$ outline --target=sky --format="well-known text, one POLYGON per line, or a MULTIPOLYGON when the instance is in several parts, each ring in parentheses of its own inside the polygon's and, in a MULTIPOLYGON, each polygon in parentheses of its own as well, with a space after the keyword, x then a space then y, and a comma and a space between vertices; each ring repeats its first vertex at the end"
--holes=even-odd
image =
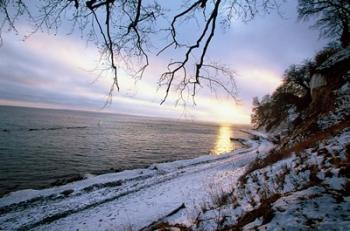
MULTIPOLYGON (((218 96, 205 89, 196 96, 196 106, 190 103, 186 106, 175 105, 176 94, 171 94, 166 102, 160 105, 165 92, 157 88, 157 82, 168 61, 164 56, 151 56, 151 64, 141 80, 135 81, 122 71, 118 74, 121 87, 120 92, 114 92, 112 104, 104 108, 112 81, 111 76, 99 76, 98 67, 99 53, 94 44, 86 44, 86 40, 73 35, 37 32, 23 42, 23 35, 2 31, 3 43, 0 49, 0 105, 7 105, 95 111, 170 118, 209 121, 221 123, 249 123, 253 97, 272 93, 282 81, 283 72, 289 65, 301 63, 305 58, 310 58, 328 42, 319 38, 318 30, 310 30, 310 23, 301 22, 297 20, 296 1, 289 1, 280 8, 281 15, 276 12, 262 16, 258 16, 252 21, 246 22, 234 21, 229 29, 225 30, 219 27, 207 55, 208 59, 224 63, 232 68, 236 73, 235 79, 238 91, 238 101, 223 95, 218 96)), ((24 29, 28 29, 26 23, 22 22, 18 27, 24 29)), ((188 28, 186 33, 193 33, 188 28)))

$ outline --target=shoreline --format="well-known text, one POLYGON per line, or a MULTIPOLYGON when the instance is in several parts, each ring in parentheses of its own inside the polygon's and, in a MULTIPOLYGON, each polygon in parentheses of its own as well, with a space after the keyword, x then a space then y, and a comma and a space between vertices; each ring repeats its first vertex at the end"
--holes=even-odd
MULTIPOLYGON (((28 229, 47 226, 51 224, 78 216, 78 220, 85 221, 80 223, 76 222, 74 228, 87 229, 86 222, 81 216, 86 213, 92 215, 91 210, 106 206, 111 206, 117 210, 118 205, 130 212, 132 217, 138 217, 142 214, 149 213, 146 220, 136 223, 137 227, 141 228, 155 221, 158 216, 168 214, 179 206, 176 201, 186 201, 186 206, 191 210, 198 206, 195 201, 207 201, 208 191, 212 182, 217 182, 218 186, 225 188, 229 183, 237 180, 247 165, 256 158, 256 151, 263 152, 274 146, 262 137, 263 142, 257 142, 251 139, 246 140, 250 144, 250 148, 242 148, 233 152, 217 156, 202 156, 197 158, 150 165, 147 169, 137 169, 100 175, 79 181, 41 190, 23 190, 11 193, 0 199, 0 221, 5 229, 28 229), (13 223, 6 218, 17 216, 17 222, 13 223), (154 205, 151 213, 145 204, 149 203, 154 205), (237 173, 227 175, 227 171, 237 173), (157 196, 149 196, 156 192, 157 196), (156 202, 161 204, 156 206, 156 202), (171 205, 166 206, 169 202, 171 205)), ((55 228, 64 230, 71 229, 66 224, 55 228)), ((113 219, 103 224, 108 225, 116 220, 113 219)), ((116 216, 122 216, 119 212, 116 216)), ((117 220, 123 223, 123 219, 117 220)), ((101 225, 101 222, 95 223, 101 225)), ((98 210, 102 212, 106 210, 98 210)))
MULTIPOLYGON (((89 179, 89 178, 107 174, 120 173, 124 171, 138 170, 143 169, 147 169, 156 164, 170 163, 180 161, 185 161, 195 159, 202 157, 211 156, 221 156, 230 153, 249 148, 249 145, 244 143, 245 138, 237 138, 242 140, 243 142, 236 143, 236 141, 231 139, 231 142, 234 142, 235 144, 239 144, 239 147, 231 151, 226 153, 222 153, 218 155, 210 153, 206 154, 193 158, 189 158, 176 160, 162 161, 149 164, 144 164, 146 165, 140 167, 120 168, 122 169, 115 168, 105 169, 82 173, 74 173, 64 176, 58 176, 57 178, 46 184, 38 184, 38 186, 33 187, 23 188, 19 187, 19 189, 14 188, 13 190, 7 190, 6 188, 0 191, 0 199, 12 193, 25 190, 41 190, 48 189, 54 187, 61 186, 83 180, 89 179)), ((251 136, 252 138, 255 134, 246 129, 238 129, 239 132, 245 133, 251 136)))
POLYGON ((11 108, 1 110, 0 140, 2 163, 0 170, 0 197, 11 192, 26 189, 41 189, 82 179, 87 175, 98 175, 140 168, 146 168, 152 164, 185 159, 191 159, 211 153, 218 154, 235 149, 234 145, 228 141, 228 136, 246 136, 241 133, 234 133, 241 128, 250 128, 245 126, 227 126, 231 132, 222 133, 221 127, 226 128, 226 124, 222 126, 196 122, 188 124, 171 120, 154 120, 144 117, 125 117, 118 115, 92 115, 88 113, 77 113, 62 111, 11 108), (218 143, 226 138, 225 143, 218 143), (27 116, 28 120, 21 120, 27 116), (142 135, 135 135, 142 131, 142 135))
MULTIPOLYGON (((106 173, 94 173, 76 174, 71 176, 59 178, 53 182, 46 186, 35 188, 19 189, 21 190, 12 191, 1 196, 0 197, 0 202, 3 197, 11 196, 9 194, 16 194, 22 191, 40 191, 53 188, 64 186, 68 184, 73 184, 77 182, 86 180, 97 177, 106 176, 112 174, 121 174, 125 172, 134 171, 141 171, 149 169, 154 169, 158 165, 166 165, 171 164, 169 165, 180 163, 180 164, 188 162, 190 163, 193 162, 197 164, 201 164, 200 160, 204 159, 205 160, 201 163, 216 160, 224 159, 228 158, 227 156, 235 155, 250 151, 252 144, 251 140, 255 140, 255 138, 250 139, 238 138, 246 144, 241 143, 241 147, 229 152, 218 155, 208 154, 193 158, 170 161, 155 163, 148 165, 143 168, 134 168, 119 170, 100 170, 106 173), (62 183, 56 184, 56 181, 62 181, 62 183), (196 163, 198 159, 199 163, 196 163)), ((251 130, 251 133, 247 130, 240 129, 241 132, 251 135, 252 137, 257 136, 251 130)))

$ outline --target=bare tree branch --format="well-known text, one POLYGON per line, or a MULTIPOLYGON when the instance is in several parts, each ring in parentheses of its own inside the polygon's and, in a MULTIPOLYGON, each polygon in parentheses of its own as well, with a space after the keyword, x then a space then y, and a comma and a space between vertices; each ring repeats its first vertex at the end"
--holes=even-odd
POLYGON ((159 81, 159 87, 165 87, 165 95, 161 101, 163 105, 172 90, 178 93, 180 101, 184 101, 187 95, 191 96, 193 103, 198 90, 204 87, 202 81, 208 83, 209 87, 218 87, 222 89, 235 99, 234 88, 228 88, 226 81, 234 83, 232 72, 222 65, 206 61, 218 24, 229 25, 234 17, 244 20, 249 20, 255 17, 261 9, 267 12, 278 7, 278 3, 285 0, 190 0, 182 5, 178 13, 176 9, 166 10, 168 1, 155 0, 151 1, 143 0, 36 0, 34 5, 30 0, 0 0, 0 34, 5 27, 16 32, 16 24, 20 18, 30 19, 26 23, 33 23, 33 31, 29 36, 39 30, 57 31, 63 23, 71 23, 72 27, 71 34, 77 27, 81 34, 86 36, 88 41, 94 41, 100 50, 103 58, 102 64, 107 63, 113 74, 113 84, 110 89, 107 103, 111 102, 114 89, 120 90, 118 78, 119 69, 128 70, 129 75, 137 79, 141 79, 150 63, 149 55, 153 53, 149 48, 153 41, 159 43, 155 35, 167 33, 170 39, 165 46, 155 53, 160 56, 165 50, 171 49, 183 51, 183 59, 169 62, 167 71, 162 74, 159 81), (186 35, 192 42, 181 41, 182 36, 180 22, 193 20, 199 28, 199 34, 193 33, 186 35), (169 21, 166 15, 170 12, 176 12, 169 21))

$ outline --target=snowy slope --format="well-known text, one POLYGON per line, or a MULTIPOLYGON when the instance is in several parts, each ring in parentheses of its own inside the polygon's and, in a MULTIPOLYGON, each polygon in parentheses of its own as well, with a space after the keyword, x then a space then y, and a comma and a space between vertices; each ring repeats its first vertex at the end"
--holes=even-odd
MULTIPOLYGON (((194 222, 190 225, 185 225, 192 230, 290 230, 350 230, 350 183, 349 179, 350 173, 350 128, 346 128, 337 135, 328 139, 320 141, 315 147, 292 154, 289 158, 280 160, 267 166, 251 172, 238 183, 231 193, 216 206, 203 209, 194 222)), ((170 226, 183 224, 175 217, 170 217, 163 221, 170 226)))

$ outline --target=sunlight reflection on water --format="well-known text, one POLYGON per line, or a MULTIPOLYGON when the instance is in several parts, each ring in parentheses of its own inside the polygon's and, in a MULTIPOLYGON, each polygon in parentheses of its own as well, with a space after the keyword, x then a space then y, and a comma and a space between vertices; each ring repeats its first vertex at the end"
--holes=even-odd
POLYGON ((230 139, 233 135, 233 130, 232 126, 228 125, 221 125, 218 130, 215 143, 213 148, 211 151, 212 154, 217 155, 232 151, 233 150, 235 149, 235 144, 230 139))

